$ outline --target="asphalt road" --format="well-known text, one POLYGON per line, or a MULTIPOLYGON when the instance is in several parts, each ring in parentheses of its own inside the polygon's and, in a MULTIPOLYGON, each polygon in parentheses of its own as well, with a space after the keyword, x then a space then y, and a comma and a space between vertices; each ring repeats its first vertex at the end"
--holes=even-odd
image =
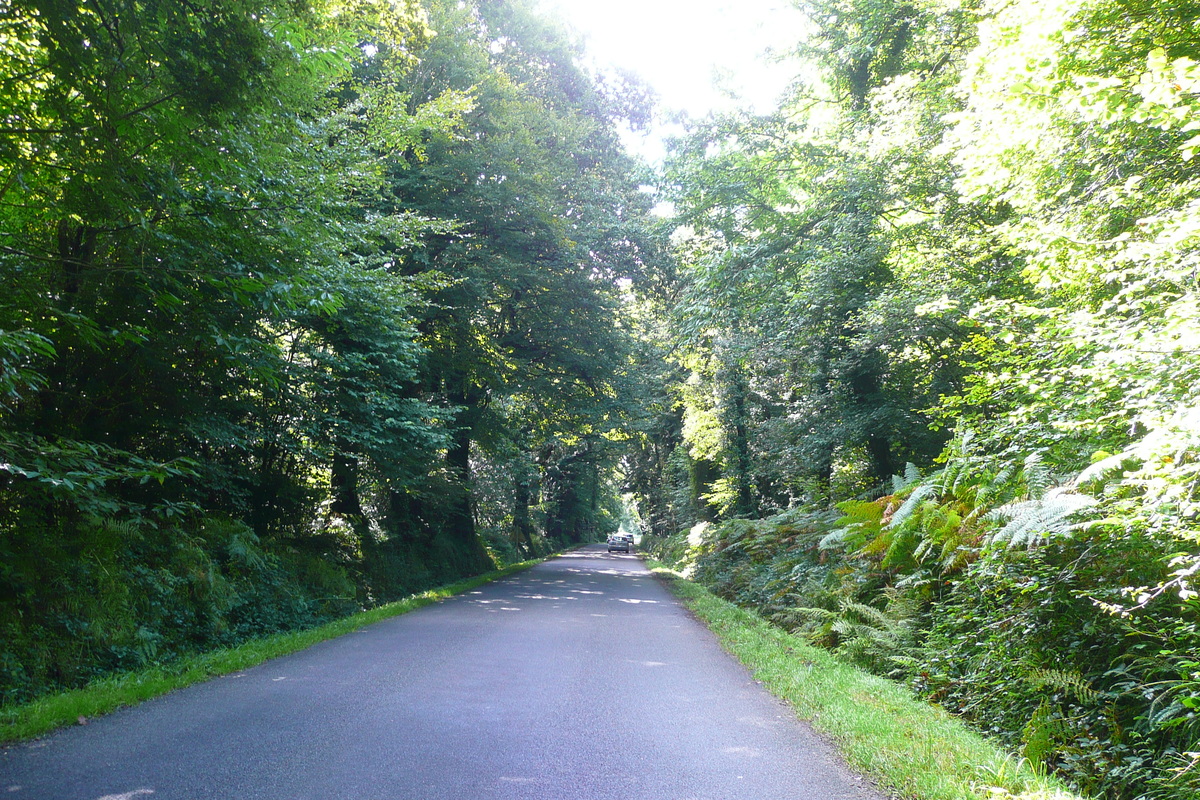
POLYGON ((594 545, 496 583, 230 676, 204 683, 0 753, 0 800, 699 800, 881 800, 882 796, 844 769, 829 747, 756 683, 636 560, 594 545))

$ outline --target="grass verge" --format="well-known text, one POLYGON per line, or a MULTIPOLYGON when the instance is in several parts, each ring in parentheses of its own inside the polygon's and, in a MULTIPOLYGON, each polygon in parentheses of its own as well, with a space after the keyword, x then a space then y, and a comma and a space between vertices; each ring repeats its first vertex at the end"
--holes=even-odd
POLYGON ((274 658, 301 650, 320 642, 352 632, 367 625, 397 616, 528 568, 546 559, 537 559, 520 563, 418 594, 310 629, 278 634, 248 641, 238 646, 182 658, 169 664, 99 679, 82 688, 43 697, 27 703, 0 708, 0 744, 32 738, 61 727, 105 714, 124 706, 133 705, 204 680, 248 668, 274 658))
POLYGON ((717 636, 723 646, 751 670, 756 680, 793 707, 797 715, 833 739, 851 766, 874 779, 884 790, 911 800, 1083 800, 1060 783, 1032 768, 1027 761, 1007 754, 940 708, 918 700, 899 684, 862 671, 834 658, 831 654, 716 596, 650 558, 647 564, 717 636))

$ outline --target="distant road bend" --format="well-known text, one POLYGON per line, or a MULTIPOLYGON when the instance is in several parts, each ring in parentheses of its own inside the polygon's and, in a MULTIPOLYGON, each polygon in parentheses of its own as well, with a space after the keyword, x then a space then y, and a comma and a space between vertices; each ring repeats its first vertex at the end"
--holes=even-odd
POLYGON ((0 753, 0 798, 11 800, 682 800, 882 800, 882 796, 847 770, 827 745, 757 684, 650 574, 635 556, 606 553, 602 545, 576 551, 499 582, 233 675, 220 678, 0 753))

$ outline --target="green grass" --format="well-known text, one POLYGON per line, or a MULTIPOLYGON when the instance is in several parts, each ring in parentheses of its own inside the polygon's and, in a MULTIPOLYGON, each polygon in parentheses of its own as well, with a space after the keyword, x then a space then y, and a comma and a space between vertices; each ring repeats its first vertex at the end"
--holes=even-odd
POLYGON ((125 706, 133 705, 210 678, 239 671, 277 657, 304 649, 314 644, 352 632, 367 625, 408 612, 530 567, 545 559, 524 562, 428 591, 307 630, 278 634, 249 641, 238 646, 182 658, 165 665, 99 679, 80 689, 46 696, 27 703, 0 708, 0 744, 32 738, 66 725, 88 720, 125 706))
POLYGON ((901 685, 859 670, 756 616, 720 598, 649 558, 650 567, 716 635, 724 647, 747 666, 759 682, 794 708, 796 715, 833 739, 850 765, 900 797, 925 800, 1081 800, 1060 783, 1035 771, 1025 760, 1007 754, 938 707, 917 700, 901 685))

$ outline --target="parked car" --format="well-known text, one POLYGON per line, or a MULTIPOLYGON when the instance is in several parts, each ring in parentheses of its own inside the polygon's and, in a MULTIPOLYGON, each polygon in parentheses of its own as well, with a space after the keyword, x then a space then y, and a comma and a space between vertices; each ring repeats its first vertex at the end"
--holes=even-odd
POLYGON ((632 536, 627 539, 621 534, 614 534, 607 539, 608 552, 621 551, 626 553, 630 553, 632 536))

